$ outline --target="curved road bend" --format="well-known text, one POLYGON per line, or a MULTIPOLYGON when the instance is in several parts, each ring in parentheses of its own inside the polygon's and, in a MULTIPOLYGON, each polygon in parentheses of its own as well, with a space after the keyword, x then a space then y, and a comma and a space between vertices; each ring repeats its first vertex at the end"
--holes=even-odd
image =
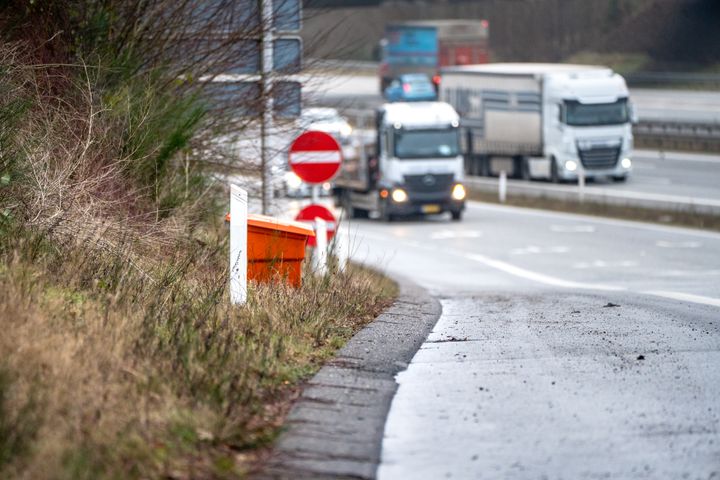
POLYGON ((410 277, 441 299, 444 314, 407 369, 398 376, 399 388, 387 420, 379 479, 502 478, 594 479, 599 478, 720 479, 720 234, 582 216, 470 203, 464 222, 455 223, 442 218, 384 224, 374 221, 356 221, 349 228, 355 258, 410 277))

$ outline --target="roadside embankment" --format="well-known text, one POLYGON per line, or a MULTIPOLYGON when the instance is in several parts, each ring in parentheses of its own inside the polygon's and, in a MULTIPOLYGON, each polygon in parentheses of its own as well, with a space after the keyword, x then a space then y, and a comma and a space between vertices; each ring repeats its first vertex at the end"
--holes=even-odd
MULTIPOLYGON (((173 30, 153 22, 183 21, 182 9, 142 19, 147 30, 135 30, 132 16, 123 16, 101 4, 49 2, 70 16, 54 15, 47 3, 4 12, 0 25, 20 36, 0 45, 0 330, 0 479, 241 478, 254 468, 276 436, 300 383, 320 368, 352 335, 389 305, 397 292, 393 283, 374 271, 354 266, 319 277, 307 271, 302 288, 294 289, 281 284, 251 285, 244 307, 228 305, 228 232, 223 220, 228 200, 226 186, 212 180, 207 159, 221 159, 213 141, 218 138, 218 125, 241 129, 237 124, 225 124, 221 113, 204 101, 196 81, 178 81, 193 65, 179 65, 160 55, 169 53, 154 35, 173 30), (42 37, 35 27, 48 24, 53 40, 42 37), (126 32, 127 38, 114 38, 113 32, 126 32)), ((187 58, 209 58, 189 52, 187 58)), ((232 158, 234 167, 244 159, 232 158)))

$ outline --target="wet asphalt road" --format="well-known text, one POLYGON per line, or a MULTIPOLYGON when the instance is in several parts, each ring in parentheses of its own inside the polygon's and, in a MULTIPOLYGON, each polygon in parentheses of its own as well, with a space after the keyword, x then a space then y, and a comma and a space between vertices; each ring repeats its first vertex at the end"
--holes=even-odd
POLYGON ((410 277, 441 299, 444 314, 405 372, 398 374, 399 387, 386 426, 379 478, 537 478, 560 479, 629 478, 720 478, 720 235, 698 231, 472 203, 461 224, 442 218, 384 224, 374 221, 353 221, 349 235, 355 259, 410 277))

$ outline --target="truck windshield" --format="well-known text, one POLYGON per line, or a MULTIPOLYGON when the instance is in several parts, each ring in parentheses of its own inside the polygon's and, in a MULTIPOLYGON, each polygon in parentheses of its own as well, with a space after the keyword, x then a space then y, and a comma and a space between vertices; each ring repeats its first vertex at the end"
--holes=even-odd
POLYGON ((458 130, 453 128, 438 130, 396 130, 395 135, 395 157, 403 159, 436 158, 456 157, 459 153, 459 143, 458 130))
POLYGON ((621 99, 613 103, 599 104, 582 104, 577 101, 565 101, 566 110, 565 121, 567 125, 574 126, 588 126, 611 125, 623 124, 629 122, 629 115, 627 99, 621 99))

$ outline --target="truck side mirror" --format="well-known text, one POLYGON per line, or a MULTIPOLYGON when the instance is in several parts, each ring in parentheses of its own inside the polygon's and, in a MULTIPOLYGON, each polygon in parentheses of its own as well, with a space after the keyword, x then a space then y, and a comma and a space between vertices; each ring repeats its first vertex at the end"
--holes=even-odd
POLYGON ((628 104, 630 124, 635 125, 639 123, 639 119, 636 108, 635 107, 633 103, 628 104))

